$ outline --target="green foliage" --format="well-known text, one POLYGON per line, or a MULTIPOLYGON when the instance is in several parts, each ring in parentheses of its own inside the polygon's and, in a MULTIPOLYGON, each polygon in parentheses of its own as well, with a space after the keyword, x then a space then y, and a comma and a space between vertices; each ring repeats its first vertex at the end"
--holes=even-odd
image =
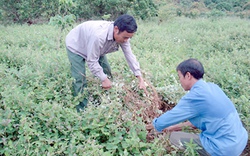
POLYGON ((159 17, 159 21, 168 20, 176 16, 184 16, 192 18, 205 17, 210 17, 210 13, 214 10, 220 11, 224 14, 231 16, 234 15, 239 16, 242 18, 249 18, 250 16, 248 4, 250 2, 247 0, 225 0, 221 1, 217 0, 206 0, 202 1, 192 0, 173 0, 175 1, 168 0, 166 1, 152 0, 85 0, 24 0, 2 0, 0 3, 0 19, 2 24, 18 23, 22 24, 26 23, 30 24, 43 23, 47 23, 52 17, 59 16, 63 17, 67 15, 73 15, 76 17, 76 21, 93 20, 97 19, 110 20, 115 20, 119 15, 127 13, 132 15, 139 19, 145 20, 149 19, 153 17, 159 17))
POLYGON ((215 8, 222 11, 238 11, 243 9, 247 2, 248 4, 248 0, 205 0, 204 2, 207 7, 211 9, 215 9, 215 8), (238 9, 239 8, 241 9, 238 9))
POLYGON ((250 2, 246 3, 243 7, 244 10, 250 10, 250 2))
POLYGON ((218 3, 215 7, 217 9, 223 11, 231 11, 233 7, 232 6, 232 5, 226 2, 222 2, 218 3))
MULTIPOLYGON (((88 89, 92 95, 101 99, 101 104, 97 107, 92 100, 86 110, 82 114, 76 113, 75 107, 84 95, 73 98, 71 88, 72 79, 70 75, 69 64, 63 40, 61 42, 62 46, 57 46, 59 32, 64 39, 67 33, 50 25, 35 25, 27 26, 13 25, 5 27, 0 25, 0 43, 0 63, 0 155, 84 155, 121 155, 141 155, 145 156, 158 155, 173 155, 179 152, 173 149, 169 152, 168 136, 160 136, 149 143, 146 138, 145 122, 141 115, 141 110, 130 110, 125 104, 124 96, 128 93, 123 90, 124 85, 130 89, 136 88, 137 80, 131 73, 123 55, 119 52, 110 54, 108 58, 114 74, 113 89, 104 92, 100 87, 99 81, 93 78, 89 71, 87 72, 89 84, 88 89)), ((211 19, 190 19, 181 17, 176 19, 172 18, 166 22, 162 21, 160 25, 156 22, 138 21, 139 29, 131 41, 132 48, 141 66, 145 79, 155 87, 156 91, 170 101, 177 102, 185 93, 180 86, 175 69, 177 64, 185 59, 192 57, 199 59, 204 65, 206 71, 205 80, 217 83, 225 92, 234 103, 246 128, 250 130, 249 111, 250 104, 249 95, 250 90, 249 77, 250 73, 249 50, 250 37, 249 22, 243 19, 231 18, 222 18, 211 23, 211 19)), ((185 154, 195 154, 196 146, 190 143, 185 154)), ((153 104, 139 92, 135 92, 145 104, 153 104)), ((54 25, 62 26, 56 20, 54 25)), ((130 101, 131 104, 136 105, 136 101, 130 101)))
POLYGON ((109 14, 110 18, 108 19, 113 19, 113 20, 120 15, 125 13, 129 13, 141 19, 147 19, 147 18, 156 16, 157 12, 157 8, 155 4, 154 4, 152 0, 121 0, 123 1, 117 0, 104 0, 94 1, 90 0, 80 1, 80 0, 76 2, 79 4, 77 9, 74 12, 78 14, 78 16, 84 18, 88 18, 86 19, 97 17, 101 17, 104 15, 109 14))
POLYGON ((204 0, 204 4, 207 6, 209 6, 212 2, 212 0, 204 0))
POLYGON ((221 17, 225 17, 226 15, 226 13, 222 11, 214 9, 215 10, 210 11, 212 12, 207 13, 208 18, 209 17, 212 17, 212 19, 216 19, 221 17))
POLYGON ((0 10, 2 10, 2 16, 6 22, 24 23, 28 23, 30 24, 39 22, 39 20, 48 20, 52 17, 56 16, 56 15, 64 17, 64 16, 72 14, 78 18, 91 19, 96 18, 100 18, 104 15, 109 14, 111 15, 110 19, 114 19, 120 15, 126 13, 130 12, 135 16, 142 19, 146 19, 150 17, 156 16, 157 12, 157 9, 152 0, 121 0, 123 1, 117 0, 83 0, 85 1, 79 0, 74 1, 70 0, 21 0, 23 1, 15 0, 4 0, 0 2, 0 10))
POLYGON ((180 3, 181 6, 186 10, 190 9, 192 5, 193 0, 181 0, 180 3))
POLYGON ((3 12, 0 8, 0 22, 3 18, 3 12))
POLYGON ((77 0, 76 2, 78 5, 76 9, 73 13, 82 18, 88 19, 96 17, 97 18, 107 14, 109 14, 111 15, 110 19, 114 19, 117 17, 122 14, 127 13, 127 12, 133 3, 127 0, 121 0, 123 1, 115 0, 96 0, 98 1, 87 0, 81 1, 83 0, 77 0))
MULTIPOLYGON (((175 0, 173 4, 172 1, 167 1, 169 2, 165 5, 173 5, 174 3, 173 9, 174 10, 175 8, 176 12, 176 15, 179 16, 185 15, 183 16, 191 18, 206 17, 217 17, 222 15, 233 16, 239 16, 242 18, 249 18, 249 12, 244 9, 247 6, 248 0, 206 0, 202 1, 192 0, 180 0, 182 1, 175 0)), ((160 9, 159 12, 161 11, 160 9)))
POLYGON ((155 4, 157 5, 159 9, 158 13, 158 17, 160 21, 166 21, 170 20, 175 17, 176 17, 178 11, 180 11, 179 13, 180 13, 179 15, 181 15, 182 12, 181 11, 181 9, 177 7, 172 3, 164 2, 161 1, 155 4))
POLYGON ((57 7, 58 9, 59 5, 58 1, 50 0, 34 0, 25 0, 21 1, 17 0, 4 0, 0 1, 0 9, 2 9, 3 13, 3 17, 6 23, 7 22, 13 22, 20 23, 33 22, 38 19, 43 17, 45 18, 54 14, 54 16, 57 11, 57 7))
POLYGON ((157 7, 153 2, 152 0, 135 0, 130 3, 134 4, 132 6, 131 12, 136 16, 142 19, 143 20, 147 19, 149 17, 155 17, 157 14, 157 7))
POLYGON ((63 17, 59 15, 57 15, 53 17, 50 18, 50 20, 49 24, 50 24, 57 27, 62 29, 63 30, 68 27, 70 27, 74 26, 76 18, 73 14, 69 14, 71 15, 67 15, 63 17))
POLYGON ((74 26, 76 18, 73 14, 63 16, 63 17, 58 14, 58 15, 55 16, 50 18, 49 24, 55 26, 56 28, 60 28, 60 33, 59 31, 57 42, 59 43, 57 44, 58 50, 61 46, 61 44, 64 36, 61 35, 64 33, 62 32, 67 30, 67 28, 72 28, 74 26))
POLYGON ((184 15, 187 17, 192 18, 195 19, 193 18, 198 18, 200 14, 200 11, 197 9, 193 9, 191 10, 184 15))
POLYGON ((185 142, 185 146, 186 148, 184 152, 184 155, 187 156, 199 156, 198 152, 196 151, 202 148, 197 145, 197 144, 193 142, 193 139, 191 139, 190 142, 185 142))

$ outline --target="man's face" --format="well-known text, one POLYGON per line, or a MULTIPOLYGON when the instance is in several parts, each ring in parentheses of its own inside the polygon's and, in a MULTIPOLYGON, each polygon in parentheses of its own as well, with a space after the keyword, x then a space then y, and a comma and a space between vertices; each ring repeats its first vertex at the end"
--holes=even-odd
POLYGON ((190 88, 190 76, 191 76, 189 72, 188 71, 184 77, 181 72, 178 70, 178 75, 181 85, 185 91, 186 91, 190 90, 191 86, 190 88))
POLYGON ((129 33, 126 31, 120 32, 117 26, 115 26, 114 29, 114 38, 116 42, 120 44, 125 42, 129 39, 133 37, 134 33, 129 33))

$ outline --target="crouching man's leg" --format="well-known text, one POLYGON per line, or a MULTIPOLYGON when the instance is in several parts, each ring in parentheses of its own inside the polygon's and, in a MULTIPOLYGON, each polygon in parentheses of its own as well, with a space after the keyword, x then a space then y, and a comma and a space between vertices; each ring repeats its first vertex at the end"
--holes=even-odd
POLYGON ((196 151, 202 156, 209 156, 209 155, 205 150, 202 145, 200 141, 199 136, 198 134, 195 134, 183 132, 177 131, 179 132, 172 132, 170 135, 170 140, 171 144, 172 144, 178 148, 182 150, 185 150, 186 149, 185 144, 186 142, 190 142, 192 140, 194 141, 192 142, 196 144, 201 148, 196 151))

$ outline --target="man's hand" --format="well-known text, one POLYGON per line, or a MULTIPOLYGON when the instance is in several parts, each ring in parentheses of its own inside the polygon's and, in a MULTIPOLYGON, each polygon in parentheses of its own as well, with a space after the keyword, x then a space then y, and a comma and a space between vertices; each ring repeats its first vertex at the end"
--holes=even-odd
POLYGON ((194 127, 190 121, 187 121, 185 122, 174 125, 168 127, 163 130, 165 132, 180 131, 184 129, 182 128, 188 128, 186 127, 192 128, 196 128, 195 125, 194 127))
POLYGON ((164 129, 163 132, 168 132, 179 131, 183 130, 181 128, 176 126, 177 125, 172 125, 174 126, 170 126, 164 129))
POLYGON ((142 77, 141 76, 137 76, 137 77, 139 80, 139 89, 143 89, 146 95, 147 97, 148 95, 148 91, 147 91, 145 83, 142 77))
POLYGON ((102 88, 106 90, 110 89, 112 84, 110 80, 107 78, 103 81, 102 82, 102 88))
POLYGON ((146 130, 150 130, 154 129, 154 126, 151 124, 147 124, 146 126, 146 130))

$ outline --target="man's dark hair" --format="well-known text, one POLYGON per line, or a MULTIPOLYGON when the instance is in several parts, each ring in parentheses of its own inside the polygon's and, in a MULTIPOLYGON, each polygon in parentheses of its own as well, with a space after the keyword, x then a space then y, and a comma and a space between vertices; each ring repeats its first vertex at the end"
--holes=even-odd
POLYGON ((204 73, 204 69, 202 64, 196 59, 191 58, 182 62, 177 66, 176 70, 181 72, 184 77, 188 71, 194 78, 199 79, 203 78, 204 73))
POLYGON ((127 31, 129 33, 133 33, 137 31, 137 25, 135 20, 133 16, 126 14, 120 16, 115 20, 114 25, 115 26, 116 26, 119 28, 119 32, 127 31))

